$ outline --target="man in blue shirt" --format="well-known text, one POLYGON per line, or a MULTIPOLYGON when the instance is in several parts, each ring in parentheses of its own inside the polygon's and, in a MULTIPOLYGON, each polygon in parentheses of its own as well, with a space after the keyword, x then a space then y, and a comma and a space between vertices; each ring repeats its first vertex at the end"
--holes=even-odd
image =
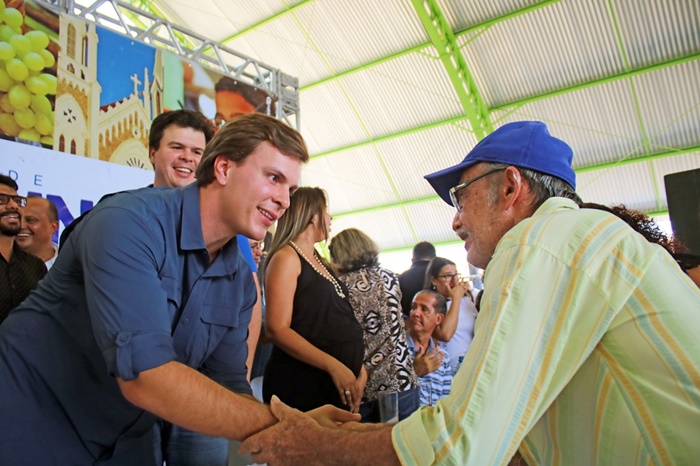
POLYGON ((245 367, 247 326, 256 297, 252 275, 239 254, 235 238, 237 234, 259 239, 284 212, 298 183, 302 164, 309 158, 301 135, 278 120, 259 114, 243 115, 221 130, 207 147, 196 171, 197 183, 178 189, 144 189, 118 194, 98 204, 72 233, 48 276, 0 328, 0 464, 153 464, 153 447, 149 433, 157 417, 192 430, 214 436, 241 439, 275 422, 267 408, 251 398, 245 367))

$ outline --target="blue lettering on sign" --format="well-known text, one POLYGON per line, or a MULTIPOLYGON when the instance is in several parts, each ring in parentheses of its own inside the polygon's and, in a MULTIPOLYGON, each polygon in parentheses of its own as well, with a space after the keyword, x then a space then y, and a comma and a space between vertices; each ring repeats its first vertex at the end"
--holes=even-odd
POLYGON ((43 179, 43 175, 37 174, 34 177, 34 185, 37 186, 42 186, 43 179))
POLYGON ((17 181, 19 179, 19 175, 17 171, 13 170, 8 170, 8 176, 14 180, 15 181, 17 181))

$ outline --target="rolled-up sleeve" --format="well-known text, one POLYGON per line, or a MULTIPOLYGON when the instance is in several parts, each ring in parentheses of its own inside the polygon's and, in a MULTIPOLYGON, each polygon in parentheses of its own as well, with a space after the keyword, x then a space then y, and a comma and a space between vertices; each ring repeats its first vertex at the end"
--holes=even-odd
POLYGON ((88 310, 95 341, 102 352, 110 375, 132 381, 142 371, 157 367, 177 358, 172 344, 168 297, 157 274, 164 253, 163 238, 159 238, 157 229, 147 226, 133 213, 118 207, 106 207, 92 213, 80 231, 81 241, 77 241, 77 253, 82 264, 88 310))

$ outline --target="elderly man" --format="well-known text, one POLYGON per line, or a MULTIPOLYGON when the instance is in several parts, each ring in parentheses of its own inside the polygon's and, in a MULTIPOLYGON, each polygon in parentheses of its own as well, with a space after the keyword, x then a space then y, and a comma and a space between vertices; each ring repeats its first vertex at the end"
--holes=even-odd
POLYGON ((57 232, 59 225, 57 206, 51 201, 38 196, 29 196, 22 217, 22 227, 16 239, 17 242, 23 250, 39 258, 44 262, 47 269, 51 268, 58 254, 58 245, 53 242, 53 235, 57 232))
POLYGON ((276 401, 270 408, 282 423, 246 440, 241 448, 259 453, 252 455, 256 461, 277 464, 507 464, 518 452, 527 464, 695 464, 700 455, 697 433, 700 417, 700 292, 663 248, 650 243, 610 213, 578 208, 571 149, 562 141, 551 136, 542 122, 517 122, 504 125, 477 144, 461 163, 426 177, 442 199, 457 208, 470 264, 485 268, 485 289, 473 342, 453 383, 451 394, 432 408, 423 408, 395 426, 375 426, 337 432, 316 427, 303 415, 276 401))
POLYGON ((23 301, 46 273, 46 267, 40 259, 22 250, 16 239, 21 229, 22 214, 20 210, 27 205, 27 197, 17 195, 18 184, 7 175, 0 174, 0 324, 4 321, 10 311, 23 301))
MULTIPOLYGON (((151 430, 157 418, 212 436, 242 439, 276 422, 267 407, 251 398, 245 370, 247 326, 256 297, 253 277, 239 255, 236 234, 262 239, 269 227, 284 213, 300 178, 301 165, 309 158, 301 135, 275 118, 257 114, 241 117, 221 130, 207 147, 196 171, 197 183, 178 189, 142 189, 114 195, 98 204, 73 231, 46 280, 0 325, 0 464, 155 464, 151 430)), ((327 409, 335 419, 344 418, 337 410, 327 409)))
POLYGON ((419 402, 421 406, 433 405, 440 399, 449 394, 452 380, 452 372, 449 355, 432 339, 433 330, 443 321, 447 310, 445 298, 437 292, 430 290, 422 290, 415 294, 412 302, 407 331, 407 344, 412 356, 412 363, 415 363, 416 358, 438 349, 444 357, 439 365, 429 372, 419 374, 419 402))

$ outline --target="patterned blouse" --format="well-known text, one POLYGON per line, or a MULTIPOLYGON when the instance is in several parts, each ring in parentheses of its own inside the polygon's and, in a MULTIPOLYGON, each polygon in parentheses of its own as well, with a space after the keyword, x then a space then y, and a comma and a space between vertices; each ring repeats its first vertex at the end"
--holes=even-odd
POLYGON ((368 401, 376 400, 378 391, 391 390, 401 392, 417 386, 417 380, 408 351, 401 308, 401 293, 397 275, 390 271, 377 266, 373 266, 346 273, 340 277, 349 289, 349 299, 356 318, 363 328, 365 353, 364 364, 368 377, 363 400, 368 401))

